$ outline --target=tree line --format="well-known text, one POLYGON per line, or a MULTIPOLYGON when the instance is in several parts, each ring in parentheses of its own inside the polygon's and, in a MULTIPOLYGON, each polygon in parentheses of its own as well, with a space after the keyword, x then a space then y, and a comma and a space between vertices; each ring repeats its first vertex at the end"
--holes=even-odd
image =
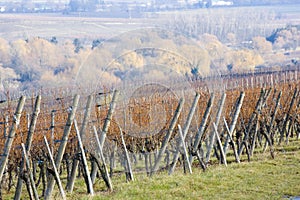
MULTIPOLYGON (((279 65, 286 61, 285 52, 295 50, 298 48, 300 40, 300 31, 299 26, 287 26, 289 27, 275 30, 269 37, 255 36, 247 43, 245 44, 239 43, 234 33, 230 33, 226 34, 226 38, 221 41, 217 36, 207 33, 196 35, 191 39, 185 36, 188 29, 182 28, 181 34, 176 34, 162 30, 150 29, 146 31, 138 33, 126 34, 108 41, 101 39, 95 39, 91 42, 76 38, 73 40, 59 40, 55 37, 47 38, 36 37, 11 41, 0 38, 0 90, 17 89, 24 90, 33 87, 43 87, 60 86, 71 83, 76 77, 81 69, 88 66, 88 70, 84 71, 85 79, 96 74, 105 74, 107 80, 121 80, 129 70, 132 76, 144 67, 152 63, 158 63, 161 65, 171 66, 172 70, 187 76, 202 75, 208 74, 212 71, 236 71, 253 70, 258 66, 264 65, 269 66, 279 65), (155 51, 147 49, 141 49, 144 47, 151 47, 164 50, 155 51), (185 66, 184 62, 188 63, 184 59, 188 60, 190 64, 185 66), (110 72, 108 67, 115 70, 110 72)), ((149 76, 155 77, 159 71, 152 72, 148 71, 149 76)), ((160 76, 166 76, 166 74, 160 76)))

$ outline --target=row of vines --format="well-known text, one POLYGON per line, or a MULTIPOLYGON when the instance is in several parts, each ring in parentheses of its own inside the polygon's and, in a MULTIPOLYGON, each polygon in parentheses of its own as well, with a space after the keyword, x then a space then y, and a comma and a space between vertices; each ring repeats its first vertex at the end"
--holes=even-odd
POLYGON ((166 84, 150 83, 138 86, 127 96, 127 91, 117 90, 105 87, 94 90, 70 89, 48 89, 25 95, 18 98, 14 95, 7 93, 0 103, 0 166, 1 194, 2 198, 14 195, 14 199, 26 198, 39 199, 66 198, 66 191, 72 193, 77 179, 83 179, 86 184, 87 194, 95 195, 96 189, 113 191, 113 187, 115 174, 125 174, 125 181, 134 181, 134 173, 146 173, 150 176, 161 171, 166 171, 170 174, 182 167, 186 173, 192 173, 194 167, 201 167, 204 171, 212 164, 218 163, 226 165, 233 162, 251 161, 252 156, 258 153, 269 151, 271 159, 276 156, 276 146, 288 145, 289 141, 300 138, 300 93, 299 70, 284 72, 252 74, 233 77, 220 77, 191 80, 189 89, 181 87, 179 82, 168 83, 181 91, 172 91, 166 84), (234 158, 227 161, 228 157, 234 158), (55 184, 59 189, 55 190, 55 184))

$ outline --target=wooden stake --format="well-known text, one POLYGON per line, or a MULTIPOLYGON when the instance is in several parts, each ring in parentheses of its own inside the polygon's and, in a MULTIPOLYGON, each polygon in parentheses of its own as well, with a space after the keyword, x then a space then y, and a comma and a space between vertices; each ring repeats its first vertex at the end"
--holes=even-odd
POLYGON ((81 152, 82 161, 84 170, 86 175, 86 182, 88 190, 88 193, 92 196, 94 195, 94 191, 93 186, 91 179, 90 174, 88 167, 86 156, 82 142, 80 134, 78 128, 76 119, 74 119, 74 125, 78 140, 79 147, 81 152))
POLYGON ((191 165, 189 161, 187 149, 186 147, 184 138, 181 127, 182 126, 178 125, 179 133, 181 139, 181 143, 183 147, 184 151, 184 156, 186 160, 188 167, 190 175, 191 173, 192 175, 192 170, 191 165))
POLYGON ((63 199, 66 200, 66 196, 64 191, 62 185, 56 165, 54 161, 53 156, 51 152, 51 150, 48 143, 46 136, 44 136, 44 141, 49 155, 51 164, 53 168, 54 174, 57 184, 59 188, 59 190, 63 199))
MULTIPOLYGON (((235 110, 232 121, 230 127, 230 129, 226 132, 228 132, 227 137, 224 144, 224 151, 225 155, 226 155, 228 147, 229 141, 231 141, 232 137, 232 135, 234 131, 239 115, 243 102, 245 95, 245 93, 243 92, 241 92, 239 97, 235 105, 235 110)), ((226 122, 225 118, 223 118, 224 120, 224 122, 226 122)), ((232 142, 234 142, 233 140, 232 142)), ((227 126, 227 123, 226 124, 227 126)))
MULTIPOLYGON (((232 134, 230 134, 230 131, 228 127, 227 123, 225 119, 225 117, 223 117, 223 119, 228 135, 230 140, 229 142, 232 146, 232 147, 237 164, 238 163, 240 163, 240 160, 238 155, 236 146, 235 145, 234 141, 232 137, 232 134)), ((226 153, 224 151, 224 153, 226 157, 226 153)))
MULTIPOLYGON (((282 95, 282 92, 280 91, 277 98, 276 103, 272 117, 269 127, 268 134, 270 138, 271 142, 274 138, 274 134, 273 125, 276 118, 277 112, 280 104, 280 100, 282 95)), ((268 146, 268 142, 266 141, 263 151, 264 152, 265 152, 268 146)))
POLYGON ((110 191, 113 191, 113 186, 110 178, 109 175, 106 164, 102 149, 99 139, 97 131, 95 126, 93 126, 95 138, 96 138, 96 144, 98 148, 98 149, 97 153, 97 157, 96 156, 95 157, 96 161, 100 171, 101 171, 102 176, 107 186, 110 191), (97 158, 98 157, 100 157, 101 161, 102 162, 100 164, 100 160, 97 158))
POLYGON ((14 140, 16 131, 19 125, 19 123, 22 112, 25 102, 26 97, 25 96, 21 96, 23 97, 20 97, 16 111, 14 115, 14 120, 12 125, 11 126, 8 137, 7 138, 4 145, 4 150, 2 154, 0 156, 0 183, 2 182, 3 174, 5 170, 6 165, 8 161, 8 159, 12 144, 14 140))
MULTIPOLYGON (((91 95, 89 95, 86 106, 85 111, 84 117, 80 131, 80 137, 83 138, 85 137, 85 131, 87 124, 88 123, 91 111, 92 102, 93 100, 93 96, 91 95)), ((73 161, 74 162, 72 167, 71 176, 70 174, 70 179, 67 184, 67 186, 66 188, 68 192, 72 193, 74 185, 74 184, 76 177, 76 173, 78 168, 79 162, 79 160, 75 158, 73 161)), ((78 143, 77 149, 81 148, 80 147, 78 143)), ((89 192, 91 191, 90 189, 89 192)))
MULTIPOLYGON (((252 114, 250 120, 248 124, 247 129, 245 129, 245 134, 242 143, 247 144, 246 139, 247 141, 250 136, 250 132, 252 129, 253 123, 258 114, 259 113, 260 113, 264 98, 265 94, 265 89, 262 88, 261 91, 259 99, 256 104, 255 110, 252 114)), ((239 149, 238 152, 239 157, 240 157, 246 145, 241 144, 239 149)))
POLYGON ((288 112, 287 112, 285 120, 282 128, 284 129, 281 132, 280 141, 279 139, 279 144, 280 144, 284 137, 285 134, 286 136, 286 144, 288 144, 289 140, 289 135, 290 135, 288 130, 287 129, 288 123, 290 120, 291 111, 295 103, 298 93, 298 88, 296 88, 293 95, 289 108, 288 112))
MULTIPOLYGON (((70 133, 73 122, 77 108, 80 96, 79 95, 75 95, 72 106, 70 109, 70 113, 69 113, 67 121, 64 129, 64 133, 62 137, 60 146, 59 147, 57 156, 55 160, 55 164, 56 168, 59 168, 63 157, 68 140, 69 133, 70 133)), ((51 175, 50 177, 47 188, 45 194, 44 199, 47 200, 51 199, 52 192, 54 187, 54 181, 55 181, 51 175)))
MULTIPOLYGON (((103 148, 106 137, 106 135, 108 131, 112 118, 112 116, 114 112, 116 105, 116 101, 119 94, 119 92, 118 90, 114 90, 112 99, 110 103, 110 107, 108 111, 107 115, 105 119, 104 125, 103 125, 100 137, 100 143, 102 150, 103 148)), ((97 173, 98 168, 93 168, 91 174, 92 180, 95 180, 95 177, 97 173)))
POLYGON ((151 175, 155 174, 159 167, 159 164, 162 158, 172 134, 177 122, 183 107, 184 101, 184 100, 185 99, 181 98, 178 105, 174 115, 167 133, 162 143, 161 149, 160 150, 156 161, 151 171, 151 175))
POLYGON ((227 167, 227 162, 226 157, 223 150, 222 145, 218 132, 217 127, 215 123, 213 123, 213 125, 217 141, 219 149, 221 154, 221 158, 223 161, 225 166, 227 167))
MULTIPOLYGON (((221 117, 221 116, 225 102, 226 97, 226 93, 223 93, 223 94, 219 103, 219 105, 217 115, 215 120, 215 124, 217 128, 221 117)), ((210 141, 207 151, 206 158, 206 162, 207 164, 210 160, 211 152, 213 147, 215 143, 215 135, 216 131, 213 131, 210 136, 210 141)))
POLYGON ((119 91, 118 90, 114 90, 112 100, 110 104, 110 107, 108 111, 107 116, 106 118, 103 126, 101 135, 100 140, 101 147, 102 149, 105 141, 105 140, 107 132, 109 128, 112 117, 113 114, 116 106, 116 101, 119 94, 119 91))
MULTIPOLYGON (((183 133, 183 140, 185 140, 187 133, 191 123, 193 117, 200 97, 200 94, 198 93, 196 93, 195 97, 190 110, 188 116, 188 117, 185 123, 183 133)), ((181 140, 178 140, 177 145, 178 148, 177 149, 174 155, 172 164, 169 170, 169 175, 173 173, 175 169, 176 165, 177 162, 180 154, 180 149, 179 147, 181 143, 181 140)))
POLYGON ((135 181, 134 180, 132 169, 130 160, 126 145, 123 135, 122 130, 119 126, 120 130, 120 132, 122 143, 123 146, 126 159, 127 163, 126 161, 128 172, 125 172, 129 174, 129 179, 127 180, 131 181, 135 181))
POLYGON ((193 153, 197 152, 203 135, 204 133, 205 128, 211 111, 211 109, 213 105, 214 99, 215 97, 213 93, 212 93, 208 102, 207 105, 205 112, 200 125, 199 126, 198 130, 195 136, 195 140, 192 148, 192 152, 189 158, 189 162, 192 163, 193 161, 193 153))
MULTIPOLYGON (((36 125, 37 119, 40 112, 41 97, 39 94, 36 99, 33 113, 30 124, 26 141, 26 153, 28 153, 29 152, 31 148, 32 140, 34 132, 36 125)), ((19 200, 21 197, 22 190, 22 186, 23 182, 22 179, 24 168, 24 166, 26 162, 24 162, 24 158, 23 158, 20 165, 19 172, 18 180, 14 198, 14 200, 19 200)))

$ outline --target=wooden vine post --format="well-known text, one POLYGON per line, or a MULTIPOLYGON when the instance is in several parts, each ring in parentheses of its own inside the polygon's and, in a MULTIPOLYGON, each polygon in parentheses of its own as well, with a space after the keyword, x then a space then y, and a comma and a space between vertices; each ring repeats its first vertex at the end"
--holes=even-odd
POLYGON ((151 171, 151 175, 155 174, 155 173, 158 169, 159 168, 159 164, 166 150, 166 148, 170 139, 177 122, 183 107, 184 101, 184 100, 185 99, 181 98, 177 107, 174 115, 170 125, 167 133, 163 140, 162 145, 159 152, 155 163, 151 171))
MULTIPOLYGON (((245 129, 245 134, 242 143, 239 148, 238 152, 238 156, 240 157, 245 147, 247 147, 248 140, 250 136, 250 132, 252 128, 254 121, 258 114, 260 113, 264 98, 265 94, 265 89, 262 88, 261 91, 260 96, 256 104, 255 110, 254 111, 251 116, 250 121, 248 123, 247 129, 245 129)), ((248 149, 245 150, 248 151, 248 149)))
POLYGON ((227 166, 227 162, 226 157, 223 150, 221 141, 219 135, 216 124, 214 123, 213 122, 213 126, 215 133, 215 135, 219 149, 221 154, 221 159, 219 159, 223 161, 225 166, 227 166))
MULTIPOLYGON (((37 119, 40 112, 41 98, 41 97, 39 94, 36 99, 34 110, 29 127, 28 133, 26 141, 25 150, 26 148, 26 154, 28 154, 31 148, 32 141, 34 132, 36 125, 37 119)), ((25 163, 23 158, 20 165, 19 172, 18 180, 14 198, 15 200, 19 200, 21 197, 22 190, 22 186, 23 182, 22 179, 25 163)))
MULTIPOLYGON (((57 156, 55 160, 55 164, 56 168, 59 168, 64 154, 68 139, 69 134, 71 130, 71 129, 77 108, 80 96, 79 95, 75 95, 71 109, 70 113, 69 113, 68 117, 64 130, 63 136, 59 147, 57 156)), ((54 185, 55 181, 53 176, 50 176, 46 190, 44 198, 46 200, 52 199, 51 198, 54 187, 54 185)))
MULTIPOLYGON (((190 111, 188 115, 188 117, 185 123, 184 128, 182 135, 183 136, 183 140, 185 140, 187 133, 191 123, 193 117, 199 100, 200 98, 200 94, 198 93, 195 94, 194 100, 191 107, 190 111)), ((182 139, 180 138, 177 143, 177 149, 174 155, 173 162, 169 171, 169 175, 173 173, 176 166, 176 164, 180 155, 180 147, 181 141, 182 139)))
MULTIPOLYGON (((268 132, 268 136, 270 137, 270 141, 274 140, 273 139, 274 134, 273 127, 274 122, 276 118, 277 113, 280 106, 280 100, 282 95, 282 91, 280 91, 277 97, 277 98, 273 114, 270 122, 269 129, 267 130, 268 132)), ((264 152, 265 152, 268 146, 269 142, 266 141, 263 151, 264 152)), ((271 141, 270 146, 274 145, 273 144, 271 141)))
POLYGON ((286 114, 283 126, 281 132, 279 142, 280 145, 284 138, 285 135, 286 137, 286 143, 288 143, 289 131, 288 133, 287 126, 290 119, 291 112, 296 100, 296 98, 298 94, 298 89, 296 88, 293 95, 291 102, 289 106, 288 112, 286 114))
MULTIPOLYGON (((114 90, 113 95, 108 112, 106 117, 105 120, 104 124, 102 128, 100 138, 99 140, 102 150, 103 148, 106 137, 106 135, 108 131, 112 118, 112 116, 116 107, 116 103, 118 95, 119 95, 119 91, 118 90, 114 90)), ((94 182, 97 174, 97 167, 93 166, 91 174, 92 182, 94 182)))
POLYGON ((112 182, 109 175, 107 167, 103 153, 103 152, 98 135, 97 131, 94 125, 93 130, 94 128, 94 133, 96 141, 97 150, 96 151, 96 155, 94 155, 94 157, 95 159, 102 176, 103 179, 106 185, 110 191, 113 191, 113 187, 112 182))
POLYGON ((61 195, 63 199, 64 200, 66 200, 66 195, 63 189, 61 181, 59 175, 55 162, 53 158, 53 156, 47 140, 46 136, 44 136, 44 141, 49 155, 51 164, 53 168, 54 176, 59 188, 61 195))
POLYGON ((186 160, 188 167, 190 175, 191 174, 192 174, 191 162, 190 164, 187 150, 184 138, 181 127, 182 126, 178 125, 179 135, 180 135, 181 143, 183 147, 184 152, 184 156, 186 160))
POLYGON ((119 94, 119 91, 118 90, 114 90, 112 100, 110 104, 110 109, 109 107, 108 113, 103 126, 101 135, 100 140, 101 147, 102 149, 105 141, 106 135, 108 131, 110 125, 111 119, 112 121, 112 116, 114 112, 116 105, 116 101, 119 94))
POLYGON ((0 184, 2 181, 3 175, 5 170, 12 144, 14 140, 16 131, 19 125, 19 123, 21 115, 25 102, 26 98, 25 96, 21 96, 18 103, 15 114, 14 115, 14 119, 13 124, 12 124, 7 138, 5 142, 4 149, 3 153, 0 156, 0 184))
MULTIPOLYGON (((232 136, 230 133, 229 135, 230 131, 230 130, 226 121, 225 117, 223 117, 223 119, 225 126, 227 132, 229 137, 229 140, 232 142, 228 142, 231 144, 234 154, 235 158, 237 163, 240 163, 240 159, 238 154, 237 152, 237 148, 234 141, 233 140, 232 136)), ((225 156, 226 156, 226 152, 224 151, 225 156)))
POLYGON ((215 96, 213 93, 212 93, 208 102, 206 108, 204 115, 202 118, 201 124, 199 126, 197 133, 196 132, 194 143, 192 147, 192 152, 189 158, 189 162, 192 163, 193 161, 193 154, 196 154, 199 160, 199 161, 204 168, 205 166, 202 162, 202 158, 197 155, 199 145, 201 146, 200 144, 208 119, 212 108, 215 96))
MULTIPOLYGON (((80 135, 81 139, 84 139, 85 135, 85 130, 87 126, 90 116, 92 103, 93 99, 93 96, 91 95, 89 95, 86 106, 83 122, 80 131, 80 135)), ((73 164, 71 172, 70 179, 67 184, 67 186, 66 188, 68 192, 72 193, 74 185, 74 184, 76 177, 76 173, 78 169, 79 161, 79 160, 75 158, 73 161, 73 164)), ((78 143, 77 149, 79 149, 79 145, 78 143)))
POLYGON ((85 174, 86 183, 88 191, 88 193, 92 196, 94 195, 94 191, 93 186, 91 179, 90 174, 88 167, 86 155, 84 149, 81 138, 78 128, 77 123, 77 122, 74 118, 74 125, 78 140, 79 147, 80 149, 82 159, 83 167, 85 174))
POLYGON ((126 160, 126 170, 127 168, 128 172, 126 172, 126 176, 127 174, 129 175, 127 176, 126 177, 128 181, 134 181, 134 177, 133 174, 130 160, 128 152, 124 138, 121 127, 120 129, 120 132, 122 143, 124 150, 124 152, 126 160))
MULTIPOLYGON (((245 93, 243 92, 241 92, 239 97, 235 105, 235 110, 232 121, 230 125, 230 128, 226 127, 227 129, 227 137, 225 141, 224 148, 223 146, 225 157, 228 149, 229 143, 231 140, 234 146, 234 141, 232 141, 232 136, 237 122, 238 118, 243 102, 245 95, 245 93)), ((235 145, 234 148, 233 148, 236 159, 236 160, 239 164, 240 161, 237 153, 236 150, 235 145)), ((227 124, 224 117, 224 121, 227 127, 227 124)))
POLYGON ((229 131, 227 137, 225 141, 224 148, 224 153, 226 154, 230 140, 230 136, 231 138, 234 131, 238 118, 243 102, 245 95, 245 93, 243 92, 241 92, 239 97, 235 105, 235 110, 232 121, 230 125, 229 131))
MULTIPOLYGON (((218 127, 221 116, 225 102, 226 97, 226 93, 223 93, 223 94, 219 103, 219 105, 217 115, 215 121, 215 126, 218 127)), ((206 162, 207 164, 210 160, 210 157, 212 149, 215 144, 216 131, 212 131, 212 132, 209 139, 210 139, 210 141, 207 151, 206 158, 206 162)))

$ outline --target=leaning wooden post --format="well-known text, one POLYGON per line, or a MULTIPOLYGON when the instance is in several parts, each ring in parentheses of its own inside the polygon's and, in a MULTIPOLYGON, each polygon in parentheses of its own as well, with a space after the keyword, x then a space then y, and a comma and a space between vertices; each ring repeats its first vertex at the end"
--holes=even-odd
POLYGON ((179 133, 181 139, 181 143, 183 147, 184 151, 184 156, 187 162, 188 167, 190 175, 191 173, 192 175, 192 170, 191 165, 189 161, 188 154, 185 142, 185 140, 183 135, 182 130, 180 125, 178 125, 179 133))
POLYGON ((160 150, 156 161, 151 171, 151 175, 152 175, 158 170, 159 166, 159 164, 164 154, 168 143, 170 139, 177 122, 183 107, 184 101, 184 100, 185 99, 181 98, 178 105, 174 115, 167 133, 162 143, 161 149, 160 150))
POLYGON ((127 163, 126 162, 127 166, 128 172, 125 173, 129 173, 129 181, 134 181, 134 177, 133 174, 130 160, 126 145, 123 135, 122 130, 119 126, 120 132, 122 143, 124 150, 125 155, 127 163))
POLYGON ((263 87, 261 90, 260 96, 256 104, 255 110, 254 111, 251 116, 250 121, 248 123, 246 131, 245 129, 245 134, 242 142, 238 151, 238 153, 239 157, 240 157, 244 149, 246 142, 249 138, 250 136, 250 132, 252 128, 253 124, 254 121, 256 116, 260 113, 264 98, 265 94, 265 90, 263 87))
MULTIPOLYGON (((116 101, 119 94, 119 92, 118 90, 114 90, 112 99, 110 105, 110 107, 108 111, 107 116, 106 116, 104 124, 102 128, 100 139, 101 148, 103 148, 106 136, 107 133, 110 125, 111 119, 112 121, 112 116, 114 112, 116 105, 116 101)), ((94 167, 92 170, 91 175, 93 183, 95 179, 97 174, 97 167, 94 167)))
MULTIPOLYGON (((91 111, 92 102, 93 100, 93 96, 89 94, 85 110, 85 112, 82 125, 80 131, 80 137, 83 139, 85 136, 85 130, 87 126, 91 111)), ((71 173, 70 179, 67 184, 67 186, 66 188, 68 192, 72 193, 74 185, 74 184, 76 177, 76 173, 78 168, 79 162, 79 160, 75 158, 73 161, 74 162, 73 165, 71 173)), ((79 143, 77 149, 79 149, 79 143)))
POLYGON ((35 199, 38 200, 39 198, 36 186, 34 180, 32 172, 30 168, 30 165, 26 150, 26 149, 23 143, 21 144, 23 151, 23 162, 27 163, 26 164, 26 167, 29 175, 31 188, 32 188, 34 196, 35 199))
MULTIPOLYGON (((221 116, 225 102, 226 97, 226 93, 223 93, 223 94, 219 103, 219 105, 217 115, 215 120, 215 124, 217 128, 218 127, 221 116)), ((210 139, 209 137, 210 141, 207 151, 206 158, 206 162, 207 164, 210 160, 210 155, 213 147, 215 143, 215 137, 216 131, 213 131, 211 134, 210 139)))
MULTIPOLYGON (((235 105, 235 109, 236 107, 234 114, 227 137, 225 141, 224 147, 223 147, 225 155, 226 155, 229 143, 235 128, 239 115, 243 102, 245 94, 244 92, 241 92, 238 100, 235 105)), ((232 142, 234 142, 233 140, 232 142)))
POLYGON ((19 100, 18 105, 16 109, 16 111, 14 115, 14 119, 13 124, 12 124, 10 129, 9 134, 5 142, 4 149, 3 153, 0 156, 0 183, 1 183, 7 162, 8 162, 8 159, 11 148, 15 135, 17 128, 18 128, 21 115, 25 102, 26 97, 25 96, 21 96, 19 100))
MULTIPOLYGON (((26 146, 25 146, 27 154, 29 152, 31 148, 32 140, 34 132, 36 125, 37 119, 40 112, 41 97, 42 96, 38 95, 35 102, 35 105, 29 128, 27 137, 26 142, 26 146)), ((18 180, 14 198, 15 200, 19 200, 21 198, 23 179, 22 181, 22 177, 24 169, 25 161, 24 163, 24 158, 23 158, 20 165, 19 172, 18 180)))
MULTIPOLYGON (((64 133, 62 139, 61 138, 61 143, 59 147, 57 156, 55 160, 55 164, 56 168, 59 168, 64 154, 68 139, 69 133, 70 133, 73 122, 77 108, 80 96, 79 95, 75 95, 71 109, 64 129, 64 133)), ((50 176, 45 194, 45 195, 44 199, 47 200, 51 199, 51 197, 54 186, 55 181, 53 176, 50 176)))
POLYGON ((223 150, 221 141, 219 135, 216 124, 214 122, 213 125, 217 141, 218 145, 221 155, 220 161, 221 160, 223 160, 225 166, 227 166, 227 162, 226 157, 223 150))
MULTIPOLYGON (((269 127, 268 133, 271 141, 275 138, 272 137, 274 136, 273 131, 273 124, 276 118, 277 112, 279 108, 281 96, 282 96, 282 91, 280 91, 277 98, 276 103, 272 117, 269 127)), ((265 152, 268 146, 268 142, 266 142, 264 147, 263 152, 265 152)))
MULTIPOLYGON (((183 139, 185 140, 187 133, 191 123, 193 117, 200 97, 200 94, 198 93, 196 93, 194 100, 192 104, 192 106, 189 112, 188 117, 185 123, 183 133, 183 139)), ((180 148, 181 140, 178 140, 177 145, 178 148, 177 149, 174 155, 172 164, 169 170, 169 175, 173 173, 176 166, 176 164, 180 155, 180 148)))
POLYGON ((62 185, 56 165, 54 161, 52 153, 47 140, 46 136, 44 136, 44 141, 49 155, 51 164, 53 168, 55 178, 57 182, 61 195, 64 200, 66 199, 66 196, 64 191, 62 185))
POLYGON ((100 169, 102 176, 107 186, 110 191, 113 191, 113 186, 108 172, 107 167, 103 153, 101 145, 99 139, 97 131, 95 127, 96 126, 93 126, 95 138, 96 138, 96 145, 98 148, 97 153, 96 155, 100 157, 102 164, 102 166, 101 167, 100 160, 96 157, 95 156, 97 164, 99 169, 100 169))
MULTIPOLYGON (((229 142, 232 146, 232 147, 237 164, 238 163, 240 163, 240 159, 238 153, 237 154, 237 149, 234 142, 231 134, 229 134, 230 132, 230 130, 225 119, 225 117, 223 117, 224 122, 228 135, 230 140, 229 142)), ((226 154, 224 151, 225 155, 226 157, 226 154)))
POLYGON ((106 135, 108 131, 112 117, 113 114, 115 109, 116 105, 117 96, 119 95, 119 91, 118 90, 114 90, 112 100, 110 104, 110 107, 108 111, 107 116, 106 118, 103 126, 101 135, 100 140, 101 147, 102 149, 105 141, 106 135))
POLYGON ((88 167, 85 151, 83 146, 80 134, 78 129, 77 122, 74 118, 74 125, 78 140, 79 147, 81 152, 82 161, 84 170, 86 175, 86 182, 88 190, 88 193, 92 196, 94 195, 94 191, 93 186, 91 179, 90 174, 88 167))
MULTIPOLYGON (((198 130, 195 137, 194 143, 192 148, 192 152, 189 158, 189 162, 192 163, 193 161, 193 153, 196 153, 198 151, 198 147, 200 143, 202 137, 204 133, 205 128, 210 114, 213 105, 214 99, 215 97, 213 93, 212 93, 208 102, 207 105, 205 112, 200 125, 199 126, 198 130)), ((199 161, 201 162, 200 159, 199 161)))
POLYGON ((298 93, 298 88, 296 88, 293 95, 291 102, 289 106, 289 108, 285 118, 281 133, 279 143, 280 144, 284 138, 284 133, 287 133, 285 134, 286 136, 286 143, 288 143, 289 136, 289 132, 287 130, 287 126, 290 119, 290 117, 291 111, 295 103, 298 93))

